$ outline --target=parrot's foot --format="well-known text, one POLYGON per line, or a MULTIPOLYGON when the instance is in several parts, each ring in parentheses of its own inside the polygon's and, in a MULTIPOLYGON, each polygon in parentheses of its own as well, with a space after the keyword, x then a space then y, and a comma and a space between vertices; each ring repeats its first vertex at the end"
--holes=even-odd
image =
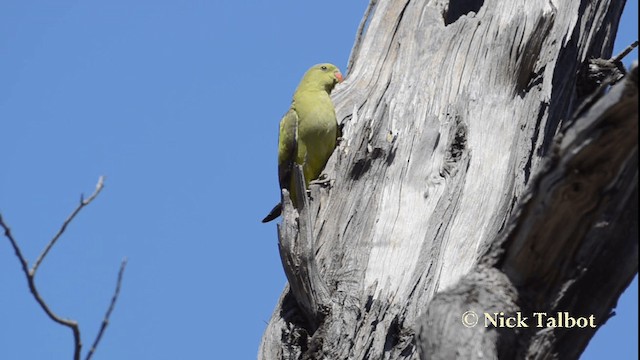
POLYGON ((328 178, 326 174, 321 174, 318 179, 314 180, 309 183, 309 185, 319 185, 325 187, 331 186, 331 184, 333 181, 333 180, 328 178))

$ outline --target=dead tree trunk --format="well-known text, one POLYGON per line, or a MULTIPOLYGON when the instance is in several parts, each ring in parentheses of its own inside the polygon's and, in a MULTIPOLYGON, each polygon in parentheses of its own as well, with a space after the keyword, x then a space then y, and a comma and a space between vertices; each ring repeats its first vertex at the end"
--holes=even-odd
POLYGON ((327 359, 578 358, 596 329, 538 326, 533 312, 568 312, 572 317, 594 316, 596 326, 602 324, 637 270, 637 176, 638 74, 636 69, 607 91, 607 80, 599 87, 575 86, 589 58, 609 58, 624 1, 592 1, 372 0, 352 52, 346 82, 335 91, 334 98, 344 137, 325 170, 334 183, 328 188, 312 185, 308 204, 300 204, 300 215, 287 203, 279 233, 281 252, 289 281, 262 339, 260 359, 327 359), (485 326, 485 313, 528 317, 528 327, 485 326), (471 327, 474 313, 480 323, 471 327))

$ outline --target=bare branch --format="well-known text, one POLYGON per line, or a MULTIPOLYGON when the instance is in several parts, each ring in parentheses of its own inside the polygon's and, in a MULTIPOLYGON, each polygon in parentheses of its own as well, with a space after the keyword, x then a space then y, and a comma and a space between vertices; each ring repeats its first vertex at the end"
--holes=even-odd
POLYGON ((28 267, 28 263, 16 241, 13 237, 8 226, 0 214, 0 224, 3 228, 6 236, 11 243, 17 256, 21 263, 24 274, 25 273, 30 291, 37 302, 49 317, 53 321, 67 327, 71 328, 74 338, 74 360, 79 360, 82 345, 81 341, 79 328, 77 322, 72 320, 62 318, 55 314, 49 307, 40 294, 35 284, 35 273, 32 269, 31 272, 28 267))
POLYGON ((91 203, 100 193, 104 186, 104 176, 100 176, 94 192, 86 201, 82 195, 79 204, 73 212, 69 216, 65 221, 62 226, 57 233, 47 245, 35 262, 31 270, 34 275, 40 265, 50 250, 57 241, 65 231, 67 227, 75 217, 83 208, 91 203))
POLYGON ((121 263, 120 269, 118 274, 116 287, 109 306, 106 313, 98 333, 91 348, 87 354, 84 360, 90 360, 94 353, 108 325, 111 314, 115 307, 115 305, 119 296, 124 272, 127 264, 127 260, 128 259, 124 258, 121 263))
MULTIPOLYGON (((54 313, 42 297, 35 284, 35 277, 38 267, 51 249, 64 232, 66 228, 83 208, 91 203, 99 194, 104 186, 104 177, 101 176, 92 195, 86 199, 82 196, 78 206, 65 221, 60 229, 57 233, 47 245, 35 262, 32 268, 30 269, 27 261, 22 252, 9 227, 0 214, 0 225, 4 230, 5 237, 8 238, 20 262, 28 283, 29 288, 34 298, 50 319, 57 323, 70 328, 72 330, 74 338, 74 360, 80 360, 81 355, 82 345, 80 330, 77 321, 63 318, 54 313)), ((91 349, 88 353, 86 359, 90 359, 94 352, 108 324, 110 316, 114 308, 119 295, 123 274, 127 262, 125 258, 121 265, 115 291, 99 332, 95 340, 91 349)))

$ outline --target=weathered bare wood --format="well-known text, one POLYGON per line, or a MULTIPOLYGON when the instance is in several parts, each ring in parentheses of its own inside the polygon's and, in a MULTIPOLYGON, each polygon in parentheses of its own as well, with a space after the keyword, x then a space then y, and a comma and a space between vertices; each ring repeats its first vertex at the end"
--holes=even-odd
MULTIPOLYGON (((308 326, 311 331, 315 330, 326 314, 330 300, 330 292, 321 275, 316 264, 313 234, 313 224, 309 210, 309 199, 305 196, 297 196, 297 211, 293 205, 287 189, 282 189, 283 207, 283 223, 278 225, 279 249, 283 265, 292 293, 297 303, 301 307, 308 322, 308 326)), ((303 173, 302 166, 296 165, 293 170, 293 176, 297 194, 306 194, 306 190, 303 173)))
POLYGON ((594 316, 596 326, 601 326, 606 320, 619 295, 637 272, 637 159, 638 103, 637 70, 636 66, 623 83, 618 84, 585 113, 575 120, 565 134, 559 136, 554 152, 532 184, 509 224, 481 259, 478 266, 453 287, 436 295, 421 320, 419 336, 423 358, 447 359, 463 354, 462 358, 554 358, 565 359, 578 358, 596 328, 575 329, 538 327, 534 312, 553 314, 565 312, 574 317, 594 316), (471 310, 483 319, 483 313, 503 312, 509 317, 519 313, 526 318, 528 327, 507 331, 503 329, 488 329, 483 326, 460 329, 459 319, 450 314, 460 314, 471 310), (456 336, 438 335, 453 329, 462 330, 456 336), (501 344, 501 353, 493 346, 487 346, 487 339, 490 344, 501 344))
POLYGON ((512 315, 519 311, 518 300, 518 292, 506 276, 495 268, 480 266, 463 278, 451 289, 437 293, 430 303, 426 312, 417 322, 418 331, 416 341, 422 359, 514 359, 519 348, 517 329, 484 327, 483 313, 512 315), (469 326, 477 321, 477 325, 469 326))
MULTIPOLYGON (((264 335, 259 354, 260 359, 417 359, 421 350, 425 358, 471 357, 547 357, 576 358, 595 330, 580 332, 540 329, 519 331, 463 326, 460 318, 465 311, 553 311, 565 309, 606 316, 637 269, 637 259, 627 246, 629 239, 637 239, 637 224, 626 213, 637 214, 637 205, 629 201, 637 192, 637 170, 624 167, 637 155, 637 140, 618 141, 629 126, 597 116, 596 97, 572 120, 577 108, 590 94, 576 95, 576 75, 590 57, 610 58, 612 44, 624 1, 447 1, 373 0, 363 24, 364 33, 355 43, 346 80, 333 94, 344 137, 324 170, 334 182, 330 189, 312 185, 309 210, 313 223, 312 236, 319 276, 329 289, 326 315, 310 326, 304 304, 292 283, 284 292, 264 335), (540 211, 524 211, 533 198, 548 206, 556 186, 582 178, 580 191, 564 188, 564 197, 573 195, 575 210, 566 199, 561 214, 581 216, 566 227, 538 229, 540 211), (559 232, 536 243, 537 257, 527 248, 535 231, 559 232), (617 276, 617 280, 604 285, 599 279, 617 276), (560 171, 544 183, 545 175, 554 169, 560 171), (612 176, 624 179, 611 185, 612 176)), ((607 107, 636 118, 613 92, 600 101, 612 101, 607 107)))

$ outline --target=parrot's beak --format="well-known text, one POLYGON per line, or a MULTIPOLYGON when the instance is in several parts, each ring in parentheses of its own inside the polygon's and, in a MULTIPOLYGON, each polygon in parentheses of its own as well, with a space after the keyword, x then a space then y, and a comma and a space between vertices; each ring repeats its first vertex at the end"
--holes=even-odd
POLYGON ((343 77, 341 73, 338 71, 336 71, 335 74, 335 76, 338 81, 338 83, 341 83, 343 81, 343 77))

